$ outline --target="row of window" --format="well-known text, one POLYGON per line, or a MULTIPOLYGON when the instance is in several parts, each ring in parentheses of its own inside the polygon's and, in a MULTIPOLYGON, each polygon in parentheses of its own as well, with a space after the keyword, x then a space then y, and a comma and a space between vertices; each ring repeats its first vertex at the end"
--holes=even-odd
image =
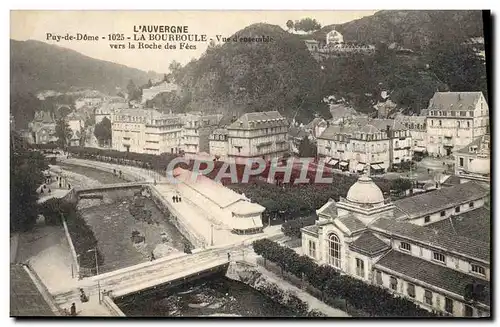
MULTIPOLYGON (((485 276, 486 272, 485 268, 479 265, 474 264, 470 264, 470 270, 471 272, 485 276)), ((441 263, 446 264, 446 257, 443 253, 437 252, 434 251, 432 255, 433 255, 432 260, 441 263)), ((399 249, 406 252, 411 252, 411 244, 406 242, 401 242, 399 246, 399 249)))
MULTIPOLYGON (((474 115, 474 111, 458 111, 454 110, 448 111, 435 111, 431 110, 430 113, 431 116, 456 116, 467 117, 465 116, 473 117, 474 115), (467 114, 468 112, 468 116, 467 114)), ((483 109, 483 104, 481 104, 481 109, 483 109)))
MULTIPOLYGON (((424 289, 423 299, 416 299, 415 284, 407 283, 406 293, 409 297, 420 301, 432 307, 434 303, 433 300, 434 296, 432 291, 424 289)), ((448 313, 453 314, 454 310, 454 302, 452 299, 445 297, 445 311, 448 313)), ((389 287, 394 291, 398 292, 398 280, 395 276, 390 276, 390 282, 389 287)), ((382 274, 381 271, 376 271, 376 284, 383 286, 382 274)), ((465 304, 464 313, 465 316, 473 316, 473 308, 465 304)))
MULTIPOLYGON (((471 126, 471 125, 470 121, 467 121, 466 124, 461 124, 459 120, 457 123, 457 127, 460 128, 470 128, 471 126)), ((442 127, 442 120, 438 120, 437 122, 437 126, 442 127)), ((431 126, 434 126, 434 120, 431 120, 431 126)))

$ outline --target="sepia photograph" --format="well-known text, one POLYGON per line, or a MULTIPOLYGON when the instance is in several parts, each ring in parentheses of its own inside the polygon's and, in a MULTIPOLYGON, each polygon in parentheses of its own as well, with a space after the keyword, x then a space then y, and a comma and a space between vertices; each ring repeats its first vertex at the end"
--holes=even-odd
POLYGON ((10 318, 162 318, 242 319, 271 318, 341 319, 422 318, 442 320, 472 318, 491 321, 490 257, 492 245, 490 108, 492 104, 492 18, 489 10, 155 10, 10 10, 10 318))

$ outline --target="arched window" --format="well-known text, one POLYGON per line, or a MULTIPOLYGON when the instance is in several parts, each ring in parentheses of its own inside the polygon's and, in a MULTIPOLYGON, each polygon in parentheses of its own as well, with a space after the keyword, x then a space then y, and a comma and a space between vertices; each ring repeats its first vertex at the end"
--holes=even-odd
POLYGON ((395 143, 395 147, 398 148, 399 148, 399 141, 396 141, 395 143))
POLYGON ((340 240, 337 235, 333 234, 332 233, 329 237, 329 263, 335 267, 337 268, 341 268, 341 245, 340 240))

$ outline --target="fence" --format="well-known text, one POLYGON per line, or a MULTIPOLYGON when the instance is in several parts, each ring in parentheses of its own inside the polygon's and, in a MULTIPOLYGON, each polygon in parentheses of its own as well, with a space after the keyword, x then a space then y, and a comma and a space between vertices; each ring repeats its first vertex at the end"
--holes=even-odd
POLYGON ((274 273, 291 284, 305 291, 313 296, 319 300, 332 307, 343 311, 354 317, 369 317, 370 315, 349 305, 345 300, 338 298, 334 298, 327 296, 320 290, 316 288, 307 282, 304 278, 300 278, 284 270, 273 262, 268 260, 261 257, 258 257, 256 261, 258 265, 262 266, 264 268, 269 271, 274 273))

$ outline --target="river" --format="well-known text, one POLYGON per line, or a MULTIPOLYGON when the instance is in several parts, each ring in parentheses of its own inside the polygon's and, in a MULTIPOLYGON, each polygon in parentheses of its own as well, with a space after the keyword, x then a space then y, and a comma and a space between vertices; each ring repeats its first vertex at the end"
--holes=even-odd
POLYGON ((240 282, 235 281, 220 275, 212 275, 174 288, 158 291, 153 294, 142 294, 138 293, 114 300, 127 317, 183 317, 216 316, 255 317, 290 317, 295 316, 293 312, 270 299, 256 290, 240 282))

